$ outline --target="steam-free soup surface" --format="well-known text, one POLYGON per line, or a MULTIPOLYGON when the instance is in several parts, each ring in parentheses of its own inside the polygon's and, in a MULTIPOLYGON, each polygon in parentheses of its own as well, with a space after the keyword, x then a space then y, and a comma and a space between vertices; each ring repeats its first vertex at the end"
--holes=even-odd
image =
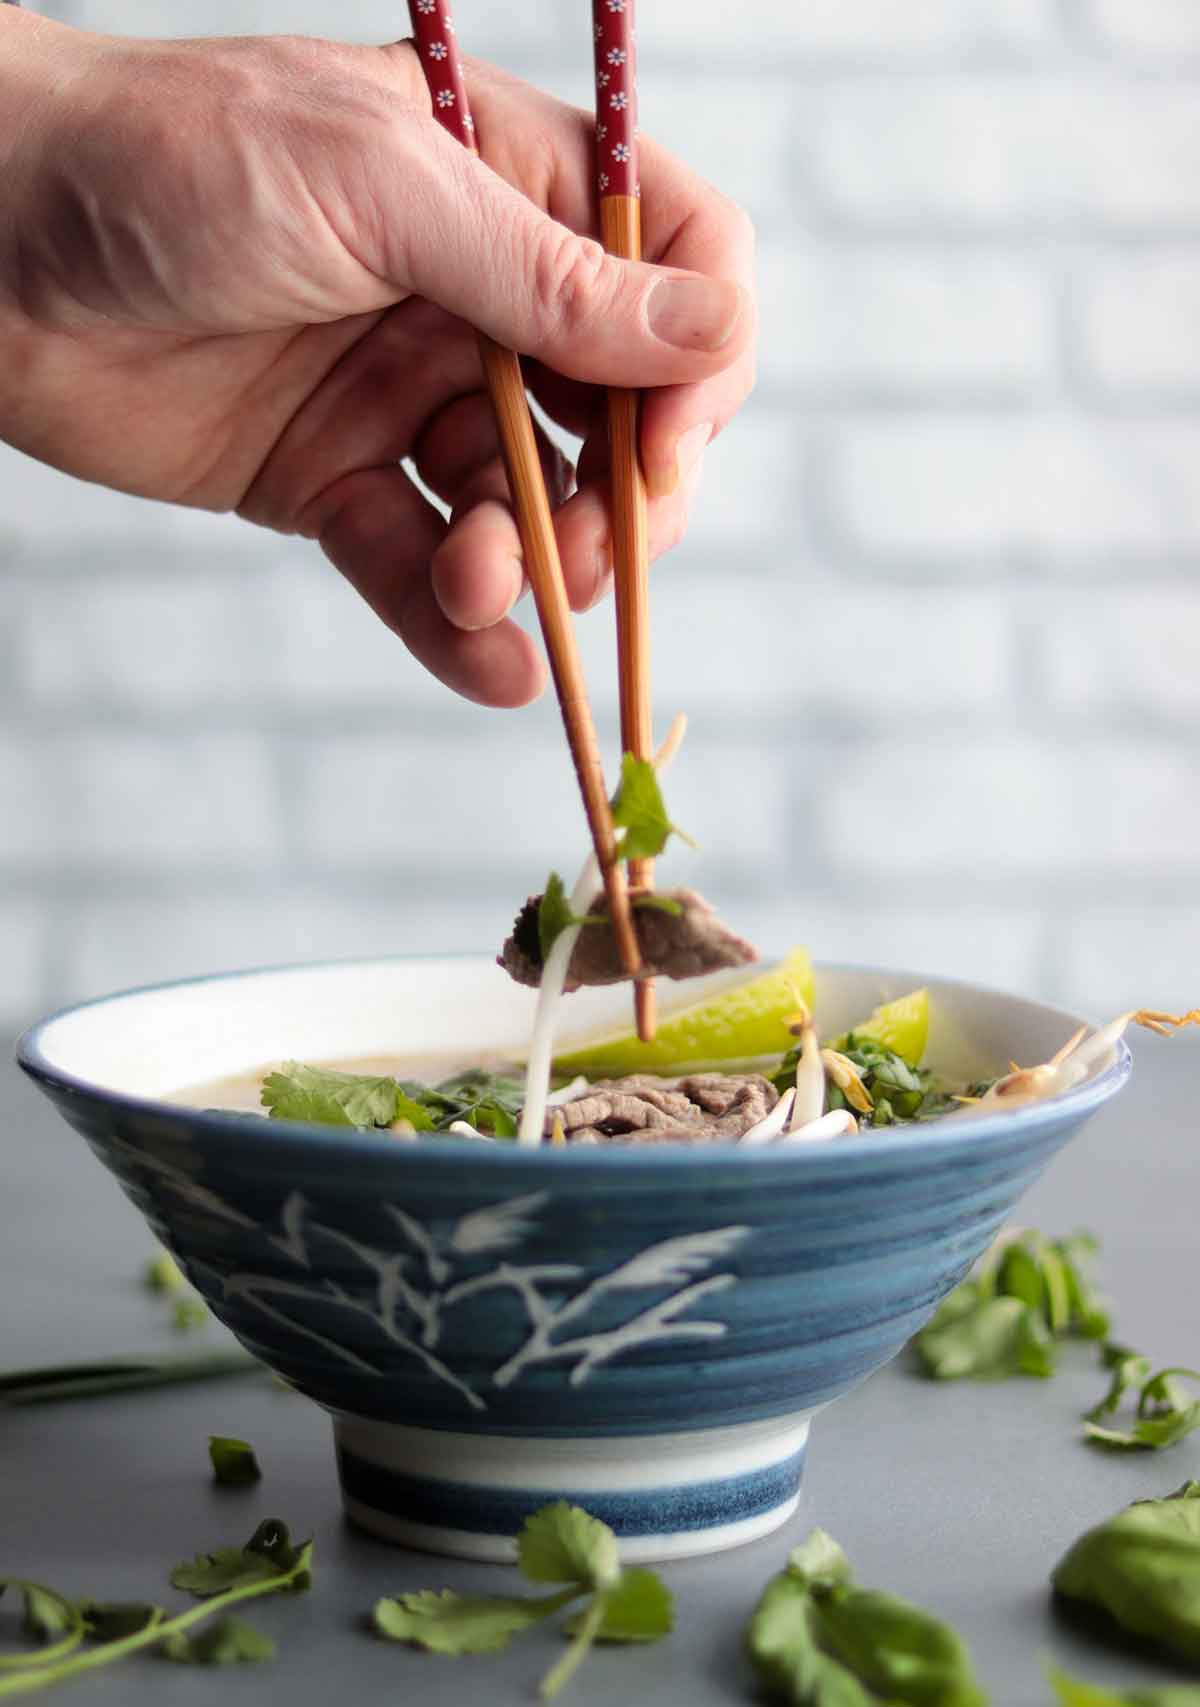
MULTIPOLYGON (((488 1057, 453 1055, 393 1056, 388 1055, 318 1062, 311 1064, 336 1071, 376 1076, 391 1076, 433 1085, 464 1071, 481 1068, 488 1071, 500 1071, 506 1067, 515 1074, 519 1071, 498 1056, 488 1057)), ((261 1088, 264 1078, 281 1067, 283 1062, 272 1062, 258 1068, 176 1091, 169 1100, 184 1106, 266 1114, 261 1102, 261 1088)))

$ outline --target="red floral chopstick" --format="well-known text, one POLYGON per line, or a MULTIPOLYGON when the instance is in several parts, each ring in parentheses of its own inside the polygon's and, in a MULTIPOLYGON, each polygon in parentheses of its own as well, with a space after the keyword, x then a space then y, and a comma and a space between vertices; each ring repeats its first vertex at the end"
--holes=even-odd
POLYGON ((596 164, 599 195, 635 196, 639 195, 637 151, 637 105, 633 0, 593 0, 596 88, 596 164))
POLYGON ((415 41, 433 104, 434 116, 459 142, 473 152, 477 152, 474 130, 449 0, 408 0, 410 18, 415 41))

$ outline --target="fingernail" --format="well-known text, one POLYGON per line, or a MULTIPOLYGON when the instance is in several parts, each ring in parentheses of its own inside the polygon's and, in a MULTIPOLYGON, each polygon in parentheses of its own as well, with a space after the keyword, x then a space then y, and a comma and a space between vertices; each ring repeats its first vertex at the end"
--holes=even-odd
POLYGON ((742 292, 732 282, 696 275, 663 278, 654 287, 648 300, 647 310, 650 329, 660 340, 679 348, 705 352, 719 351, 731 338, 743 312, 742 292))

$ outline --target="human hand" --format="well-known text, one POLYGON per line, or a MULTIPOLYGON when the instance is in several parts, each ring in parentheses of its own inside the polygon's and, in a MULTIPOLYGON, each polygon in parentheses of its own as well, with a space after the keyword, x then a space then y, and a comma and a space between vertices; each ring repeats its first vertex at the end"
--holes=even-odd
POLYGON ((704 443, 735 413, 753 382, 752 234, 743 214, 660 148, 642 141, 644 249, 657 265, 617 262, 574 233, 593 227, 590 117, 470 60, 467 81, 483 157, 476 161, 435 123, 417 57, 408 43, 370 49, 290 37, 158 43, 88 35, 15 11, 0 15, 0 170, 0 437, 70 473, 135 494, 240 514, 266 526, 311 537, 428 669, 457 691, 484 704, 518 706, 541 691, 545 668, 531 639, 506 616, 523 588, 520 550, 473 328, 523 352, 529 388, 551 417, 585 438, 579 484, 547 441, 543 453, 571 604, 584 609, 603 593, 610 570, 602 384, 646 387, 641 449, 650 492, 650 551, 657 556, 682 535, 704 443), (448 525, 400 466, 403 458, 452 512, 448 525))

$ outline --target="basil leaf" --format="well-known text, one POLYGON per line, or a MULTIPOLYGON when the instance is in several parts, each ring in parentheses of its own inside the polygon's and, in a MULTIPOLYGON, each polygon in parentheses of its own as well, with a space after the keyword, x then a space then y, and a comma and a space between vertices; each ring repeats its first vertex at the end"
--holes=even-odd
POLYGON ((1096 1607, 1124 1631, 1193 1662, 1200 1660, 1200 1482, 1190 1481, 1170 1497, 1136 1502, 1079 1538, 1060 1561, 1051 1578, 1057 1595, 1096 1607))

